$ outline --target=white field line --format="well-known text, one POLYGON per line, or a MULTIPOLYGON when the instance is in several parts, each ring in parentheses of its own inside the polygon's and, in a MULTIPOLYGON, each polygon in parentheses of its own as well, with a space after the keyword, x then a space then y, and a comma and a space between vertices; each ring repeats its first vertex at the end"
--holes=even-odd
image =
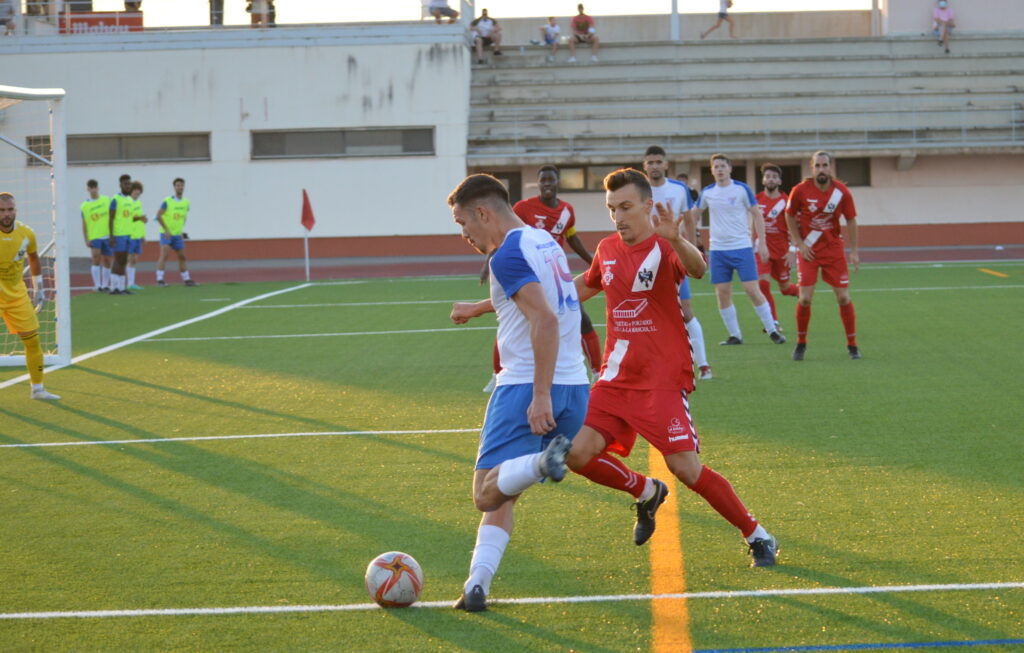
POLYGON ((479 433, 480 428, 460 428, 454 429, 412 430, 352 431, 333 431, 227 435, 140 439, 53 442, 35 443, 0 444, 0 449, 9 448, 28 448, 109 445, 140 444, 159 444, 173 442, 277 438, 332 436, 370 435, 443 434, 479 433))
MULTIPOLYGON (((665 600, 729 599, 755 597, 872 594, 879 593, 969 591, 1013 589, 1024 589, 1024 582, 999 583, 841 587, 735 591, 692 592, 672 594, 638 594, 516 598, 488 600, 491 605, 564 604, 579 603, 665 600)), ((66 611, 0 613, 0 620, 31 619, 90 618, 254 614, 281 613, 344 612, 382 609, 375 602, 337 605, 249 606, 210 608, 178 608, 123 610, 66 611)), ((451 601, 416 602, 412 607, 450 609, 451 601)))
POLYGON ((148 339, 147 342, 172 342, 195 341, 266 339, 302 338, 388 335, 459 332, 485 330, 495 331, 498 326, 460 327, 383 331, 343 332, 304 334, 284 334, 262 335, 232 336, 186 337, 170 338, 156 338, 148 339))
MULTIPOLYGON (((154 336, 211 318, 253 302, 308 287, 312 284, 306 283, 252 297, 204 314, 124 340, 73 358, 69 364, 56 365, 46 368, 44 372, 49 373, 112 351, 149 339, 154 336)), ((0 390, 9 387, 29 379, 29 375, 25 374, 0 383, 0 390)))

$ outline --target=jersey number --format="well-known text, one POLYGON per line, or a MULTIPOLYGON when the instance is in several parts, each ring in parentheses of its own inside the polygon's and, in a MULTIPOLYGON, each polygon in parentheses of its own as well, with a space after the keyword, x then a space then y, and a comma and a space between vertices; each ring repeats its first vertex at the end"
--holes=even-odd
POLYGON ((579 306, 579 302, 568 288, 563 289, 563 285, 567 284, 574 289, 573 278, 568 266, 564 253, 560 250, 554 250, 550 249, 545 251, 545 260, 552 269, 557 282, 558 300, 558 314, 563 314, 566 307, 568 305, 569 310, 577 310, 579 306))

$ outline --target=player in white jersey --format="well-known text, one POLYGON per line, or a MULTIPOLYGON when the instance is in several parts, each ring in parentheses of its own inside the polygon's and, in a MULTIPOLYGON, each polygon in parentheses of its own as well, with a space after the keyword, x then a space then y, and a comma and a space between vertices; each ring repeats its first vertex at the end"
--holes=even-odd
MULTIPOLYGON (((681 214, 687 215, 694 205, 689 189, 685 184, 667 177, 669 164, 665 150, 659 146, 651 145, 645 152, 643 159, 643 167, 651 186, 654 206, 660 203, 669 208, 674 220, 681 214)), ((690 341, 694 362, 698 369, 698 378, 702 380, 711 380, 712 371, 707 358, 702 328, 692 309, 691 292, 688 277, 684 277, 679 287, 679 303, 690 341)))
POLYGON ((763 262, 768 260, 763 218, 752 189, 745 184, 731 178, 732 165, 725 154, 714 154, 710 161, 715 182, 703 189, 688 225, 688 230, 697 222, 701 211, 708 208, 710 220, 710 259, 711 281, 714 286, 722 319, 730 335, 721 345, 739 345, 743 342, 735 307, 732 301, 732 273, 736 270, 744 289, 771 340, 778 345, 786 340, 777 330, 770 306, 760 290, 751 234, 752 227, 757 237, 757 254, 763 262))
POLYGON ((547 477, 559 482, 566 472, 565 457, 585 418, 589 385, 579 341, 580 303, 563 250, 546 231, 529 227, 513 212, 505 185, 490 175, 478 174, 467 177, 447 199, 464 238, 481 253, 493 254, 490 259, 490 298, 477 303, 455 303, 450 317, 457 325, 490 311, 497 312, 499 345, 502 368, 489 402, 482 430, 473 484, 474 504, 483 514, 464 591, 454 607, 471 612, 486 610, 486 597, 512 532, 514 502, 524 490, 547 477))

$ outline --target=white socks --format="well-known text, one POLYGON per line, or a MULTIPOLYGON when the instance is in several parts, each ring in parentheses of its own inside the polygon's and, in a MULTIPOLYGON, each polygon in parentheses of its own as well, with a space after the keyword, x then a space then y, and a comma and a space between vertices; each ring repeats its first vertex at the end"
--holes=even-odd
POLYGON ((770 304, 766 301, 754 308, 758 316, 761 320, 766 332, 770 334, 776 330, 775 322, 772 316, 770 304))
POLYGON ((540 481, 543 477, 539 470, 539 462, 541 453, 521 456, 502 462, 498 469, 497 487, 506 496, 517 496, 534 484, 540 481))
POLYGON ((111 274, 111 284, 110 286, 111 290, 122 290, 122 291, 126 289, 126 285, 125 283, 126 279, 125 275, 111 274))
POLYGON ((698 369, 708 365, 703 334, 701 324, 695 315, 689 322, 685 323, 689 336, 691 348, 693 352, 694 359, 698 369))
POLYGON ((478 530, 477 538, 470 566, 470 573, 463 590, 468 593, 474 585, 481 585, 485 595, 489 594, 490 583, 498 568, 511 535, 500 527, 491 525, 481 525, 478 530))
POLYGON ((646 476, 644 488, 641 494, 637 499, 641 502, 647 501, 649 499, 654 495, 655 491, 655 487, 652 478, 646 476))
POLYGON ((164 270, 157 270, 156 273, 156 278, 157 282, 163 281, 165 272, 164 270))
MULTIPOLYGON (((726 308, 720 308, 720 313, 729 334, 739 339, 743 339, 738 322, 737 314, 735 304, 733 304, 726 308)), ((770 308, 769 310, 769 318, 770 316, 770 308)))
POLYGON ((91 275, 93 282, 95 291, 102 287, 102 266, 96 265, 92 265, 90 268, 91 275))
POLYGON ((126 267, 127 277, 127 283, 129 287, 135 285, 136 267, 126 267))
POLYGON ((183 281, 189 281, 190 279, 190 274, 187 270, 181 272, 181 277, 183 281))
POLYGON ((110 289, 111 279, 111 273, 110 268, 106 267, 102 267, 101 274, 101 287, 110 289))
POLYGON ((749 536, 746 539, 748 543, 753 543, 757 539, 768 539, 771 537, 769 533, 759 524, 758 524, 754 532, 749 536))

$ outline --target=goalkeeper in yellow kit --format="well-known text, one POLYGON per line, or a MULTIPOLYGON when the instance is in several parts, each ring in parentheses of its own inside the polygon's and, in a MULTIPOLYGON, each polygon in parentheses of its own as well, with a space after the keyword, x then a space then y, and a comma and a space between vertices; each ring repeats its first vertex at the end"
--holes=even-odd
POLYGON ((39 323, 23 277, 25 260, 27 259, 33 280, 33 298, 39 301, 43 299, 44 291, 35 235, 32 229, 16 220, 16 207, 14 195, 0 192, 0 312, 9 331, 18 335, 24 345, 26 362, 32 386, 31 399, 54 400, 61 398, 46 391, 43 385, 43 374, 44 358, 38 334, 39 323))

